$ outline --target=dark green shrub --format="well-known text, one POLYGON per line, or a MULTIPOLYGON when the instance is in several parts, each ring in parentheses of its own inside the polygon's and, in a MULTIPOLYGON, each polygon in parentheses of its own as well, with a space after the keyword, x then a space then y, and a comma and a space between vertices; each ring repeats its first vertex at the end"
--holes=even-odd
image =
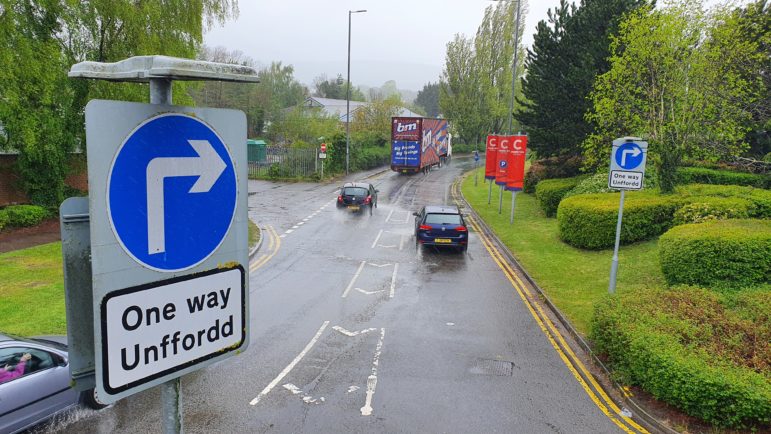
POLYGON ((734 185, 749 186, 767 189, 771 188, 771 175, 763 174, 756 174, 723 170, 719 170, 700 167, 683 167, 678 169, 677 174, 678 184, 690 184, 694 183, 705 184, 734 185))
POLYGON ((662 271, 669 284, 695 284, 713 287, 724 287, 728 288, 743 287, 771 281, 771 220, 727 220, 677 226, 665 233, 659 240, 659 254, 662 271))
POLYGON ((539 181, 546 179, 563 178, 578 176, 580 173, 582 162, 581 157, 575 156, 562 156, 560 157, 551 157, 534 161, 528 170, 525 175, 523 191, 531 194, 535 192, 535 187, 539 181))
MULTIPOLYGON (((565 198, 580 194, 601 193, 616 191, 608 188, 608 172, 599 172, 584 178, 579 184, 565 196, 565 198)), ((657 180, 655 171, 652 167, 645 171, 644 186, 645 190, 650 190, 656 188, 657 184, 657 180)))
POLYGON ((582 178, 580 177, 574 177, 572 178, 567 178, 544 180, 538 183, 535 190, 535 195, 540 207, 545 213, 547 217, 555 217, 559 204, 565 195, 578 185, 582 178))
POLYGON ((4 209, 0 209, 0 230, 2 230, 8 223, 9 218, 8 217, 7 213, 4 209))
POLYGON ((702 289, 685 287, 674 290, 648 289, 609 296, 596 305, 592 322, 591 337, 598 352, 606 356, 617 376, 630 385, 638 385, 659 399, 679 408, 688 414, 720 427, 760 429, 767 429, 771 420, 771 384, 768 361, 752 357, 753 352, 768 356, 769 328, 769 314, 765 315, 763 324, 752 323, 760 317, 752 314, 771 304, 771 294, 767 291, 757 295, 761 302, 748 298, 732 309, 724 306, 717 294, 702 289))
MULTIPOLYGON (((558 227, 560 239, 575 247, 590 249, 602 249, 614 246, 620 195, 616 193, 605 193, 574 196, 563 199, 558 208, 558 227)), ((622 244, 626 244, 649 239, 661 234, 671 227, 675 211, 686 202, 682 197, 675 195, 659 195, 653 192, 627 192, 624 206, 622 227, 620 239, 622 244)))
POLYGON ((714 220, 736 219, 749 218, 754 212, 755 206, 751 201, 736 197, 726 198, 716 197, 693 198, 694 202, 685 205, 675 212, 673 221, 674 225, 679 225, 693 223, 701 223, 714 220))
POLYGON ((35 205, 13 205, 5 208, 5 213, 7 214, 9 226, 22 227, 35 226, 48 216, 48 212, 44 207, 35 205))
POLYGON ((709 196, 710 197, 736 197, 748 200, 754 205, 749 211, 750 217, 767 219, 771 217, 771 190, 762 189, 744 186, 721 185, 692 184, 678 187, 676 193, 686 198, 688 202, 693 202, 697 200, 693 198, 709 196))

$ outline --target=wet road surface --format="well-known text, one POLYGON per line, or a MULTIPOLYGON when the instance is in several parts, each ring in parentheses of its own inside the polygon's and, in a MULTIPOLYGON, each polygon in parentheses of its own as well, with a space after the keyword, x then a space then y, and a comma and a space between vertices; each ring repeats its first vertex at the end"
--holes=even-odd
MULTIPOLYGON (((373 214, 353 214, 334 206, 340 184, 275 183, 250 180, 249 217, 263 229, 263 245, 253 258, 250 275, 251 307, 251 342, 245 353, 182 378, 184 430, 189 433, 228 432, 281 433, 403 432, 608 433, 621 431, 587 395, 566 366, 473 230, 467 254, 415 248, 413 212, 427 204, 452 203, 450 185, 472 161, 458 158, 452 163, 425 175, 404 176, 388 171, 373 173, 366 179, 379 189, 379 203, 373 214)), ((156 388, 135 395, 99 412, 79 408, 37 431, 76 433, 160 432, 160 394, 156 388)))

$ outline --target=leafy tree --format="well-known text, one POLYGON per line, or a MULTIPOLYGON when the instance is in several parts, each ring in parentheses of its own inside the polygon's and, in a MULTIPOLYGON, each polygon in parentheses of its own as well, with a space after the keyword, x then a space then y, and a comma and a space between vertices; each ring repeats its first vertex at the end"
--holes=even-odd
MULTIPOLYGON (((345 100, 347 95, 347 90, 346 81, 340 75, 335 79, 329 79, 326 75, 322 74, 314 79, 314 95, 318 97, 345 100)), ((361 90, 351 84, 350 91, 350 100, 355 101, 366 101, 366 97, 361 91, 361 90)))
POLYGON ((453 41, 448 44, 445 65, 440 83, 440 108, 447 118, 451 120, 459 135, 467 143, 475 143, 479 141, 485 128, 485 123, 481 116, 482 96, 479 83, 479 75, 474 58, 473 41, 456 33, 453 41))
POLYGON ((299 146, 316 145, 318 137, 331 137, 342 128, 338 116, 328 116, 320 109, 299 106, 286 111, 270 125, 268 132, 268 138, 274 142, 287 144, 295 146, 299 146))
POLYGON ((518 101, 523 108, 516 116, 526 127, 530 136, 530 147, 542 156, 566 155, 576 155, 581 153, 580 145, 593 130, 592 125, 585 119, 585 115, 591 108, 591 101, 587 98, 592 89, 596 77, 609 69, 610 43, 611 37, 617 33, 618 24, 624 15, 647 3, 643 0, 583 0, 579 8, 565 0, 561 0, 559 6, 548 10, 548 19, 538 23, 532 49, 528 49, 526 64, 528 74, 522 81, 524 98, 518 101))
POLYGON ((415 103, 424 109, 428 117, 436 117, 440 114, 439 103, 439 83, 427 83, 418 94, 415 103))
POLYGON ((398 115, 403 106, 403 104, 398 94, 383 99, 374 101, 367 105, 360 108, 354 112, 351 125, 351 133, 356 139, 356 141, 372 146, 384 146, 390 142, 391 130, 391 118, 398 115))
POLYGON ((588 164, 603 165, 607 162, 608 144, 613 138, 625 135, 637 135, 648 139, 650 146, 649 158, 656 165, 661 191, 670 192, 674 189, 676 169, 685 156, 714 159, 739 154, 746 146, 742 143, 751 115, 750 108, 758 101, 763 79, 758 75, 748 76, 740 65, 755 64, 758 60, 757 41, 743 40, 733 26, 715 25, 728 19, 727 14, 718 10, 712 17, 704 13, 698 0, 657 10, 647 7, 633 13, 620 25, 619 34, 612 42, 611 69, 598 78, 591 96, 595 109, 587 117, 598 126, 597 132, 589 136, 583 145, 588 164))

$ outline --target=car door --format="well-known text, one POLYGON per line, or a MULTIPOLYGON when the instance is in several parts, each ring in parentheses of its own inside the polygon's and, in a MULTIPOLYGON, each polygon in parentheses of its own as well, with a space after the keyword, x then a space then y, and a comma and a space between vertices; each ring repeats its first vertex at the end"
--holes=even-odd
POLYGON ((13 432, 30 426, 49 417, 59 411, 78 402, 78 393, 70 387, 70 377, 68 368, 63 354, 32 347, 17 346, 0 348, 0 360, 6 359, 13 355, 17 355, 16 359, 26 353, 30 353, 32 357, 27 366, 23 375, 0 384, 0 432, 13 432))

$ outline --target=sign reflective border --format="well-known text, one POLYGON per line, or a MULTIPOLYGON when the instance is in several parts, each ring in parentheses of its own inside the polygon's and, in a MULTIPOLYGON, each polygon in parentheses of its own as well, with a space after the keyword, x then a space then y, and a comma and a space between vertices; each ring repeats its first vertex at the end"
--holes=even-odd
POLYGON ((116 394, 239 348, 244 344, 246 335, 245 276, 244 267, 238 266, 207 271, 115 291, 104 297, 101 302, 102 376, 105 391, 110 394, 116 394))

